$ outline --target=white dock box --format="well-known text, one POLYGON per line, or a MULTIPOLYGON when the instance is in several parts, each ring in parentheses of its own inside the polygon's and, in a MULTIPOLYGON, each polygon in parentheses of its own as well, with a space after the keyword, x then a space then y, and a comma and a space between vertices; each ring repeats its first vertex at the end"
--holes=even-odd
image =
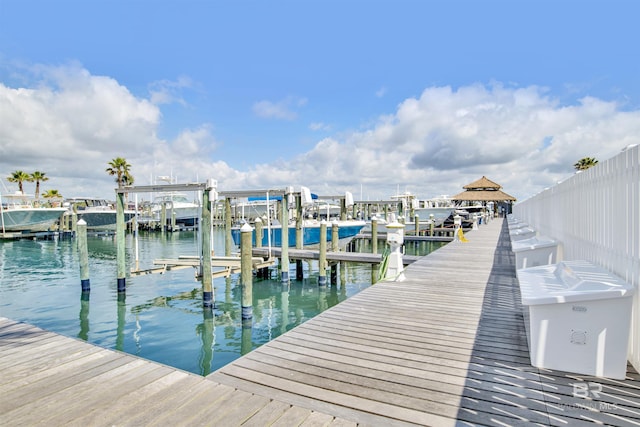
POLYGON ((535 229, 528 227, 522 227, 524 228, 519 228, 514 230, 510 230, 509 232, 510 234, 510 238, 512 242, 520 240, 528 239, 536 236, 536 232, 535 229))
POLYGON ((512 251, 514 252, 516 261, 516 269, 526 268, 552 264, 557 263, 557 251, 558 245, 557 241, 545 236, 538 236, 525 239, 512 242, 512 251))
POLYGON ((624 379, 626 371, 633 287, 607 271, 587 261, 564 261, 556 264, 517 270, 520 287, 531 360, 533 366, 595 376, 624 379))
POLYGON ((521 221, 514 221, 512 222, 508 222, 508 227, 510 231, 513 231, 517 229, 522 228, 529 227, 528 223, 521 221))

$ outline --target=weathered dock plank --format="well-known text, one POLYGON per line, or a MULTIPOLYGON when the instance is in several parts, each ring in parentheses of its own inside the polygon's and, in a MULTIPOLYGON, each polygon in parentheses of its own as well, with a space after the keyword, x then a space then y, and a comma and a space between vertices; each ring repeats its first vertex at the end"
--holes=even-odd
POLYGON ((630 365, 625 382, 535 368, 530 365, 513 257, 505 225, 498 220, 467 234, 468 243, 452 243, 411 264, 405 272, 405 282, 381 282, 352 297, 205 378, 44 331, 32 326, 0 318, 0 425, 138 426, 143 425, 268 425, 391 426, 422 425, 445 426, 474 425, 627 426, 640 426, 640 376, 630 365), (594 382, 602 390, 597 398, 586 399, 575 394, 574 383, 594 382))
POLYGON ((301 407, 216 382, 206 378, 115 351, 98 347, 77 339, 65 337, 22 323, 0 318, 0 425, 27 426, 44 424, 55 426, 115 426, 176 425, 200 426, 211 425, 290 425, 287 420, 294 419, 305 425, 350 425, 351 421, 337 417, 332 414, 301 407))
POLYGON ((627 381, 616 381, 533 368, 530 364, 513 256, 505 224, 499 220, 467 234, 468 243, 454 242, 411 264, 406 270, 404 282, 380 282, 212 374, 208 378, 242 389, 322 412, 334 414, 365 425, 417 424, 422 425, 591 425, 595 423, 610 425, 640 425, 640 386, 638 374, 630 367, 627 381), (573 382, 596 381, 607 393, 596 402, 573 396, 573 382))

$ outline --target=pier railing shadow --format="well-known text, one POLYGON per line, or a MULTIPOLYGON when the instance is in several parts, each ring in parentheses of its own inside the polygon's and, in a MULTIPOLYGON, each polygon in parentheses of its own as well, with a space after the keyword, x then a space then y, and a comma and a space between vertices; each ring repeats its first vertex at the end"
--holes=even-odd
POLYGON ((583 425, 592 424, 593 420, 608 425, 640 425, 640 375, 628 364, 627 380, 621 381, 535 368, 530 363, 520 292, 515 269, 515 257, 512 251, 507 221, 503 221, 498 243, 494 254, 493 265, 485 290, 480 318, 457 418, 459 423, 491 425, 529 425, 533 423, 544 425, 583 425))

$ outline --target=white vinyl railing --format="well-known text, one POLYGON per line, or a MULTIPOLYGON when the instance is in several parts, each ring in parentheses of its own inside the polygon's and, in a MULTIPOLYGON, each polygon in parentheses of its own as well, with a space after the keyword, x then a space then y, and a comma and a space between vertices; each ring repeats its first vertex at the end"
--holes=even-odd
POLYGON ((513 216, 527 223, 542 235, 554 238, 559 242, 559 259, 570 260, 587 260, 605 268, 634 286, 635 290, 630 335, 629 358, 636 370, 640 371, 640 181, 640 146, 629 146, 616 156, 584 171, 577 173, 570 178, 514 206, 513 216))

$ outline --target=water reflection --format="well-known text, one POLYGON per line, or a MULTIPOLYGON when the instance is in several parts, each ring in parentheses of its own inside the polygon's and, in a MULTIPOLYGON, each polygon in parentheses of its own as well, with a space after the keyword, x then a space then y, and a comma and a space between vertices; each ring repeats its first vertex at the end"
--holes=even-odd
POLYGON ((89 321, 90 297, 90 293, 86 291, 81 293, 79 318, 80 322, 80 330, 77 337, 85 341, 88 340, 90 328, 89 321))
POLYGON ((212 365, 215 341, 215 317, 211 307, 203 308, 203 322, 197 326, 197 334, 201 337, 202 345, 199 360, 200 374, 205 376, 212 372, 212 365))
MULTIPOLYGON (((238 275, 214 280, 214 308, 203 311, 201 284, 195 280, 191 269, 168 271, 162 275, 131 276, 128 280, 126 293, 116 293, 116 251, 114 238, 88 236, 91 294, 80 294, 79 264, 75 240, 0 242, 0 305, 1 315, 106 347, 112 348, 202 375, 210 373, 240 356, 275 338, 369 286, 371 282, 371 266, 344 262, 336 266, 336 280, 323 288, 319 288, 317 262, 303 261, 302 280, 294 280, 284 286, 274 273, 275 280, 255 278, 253 285, 254 316, 251 322, 241 322, 241 285, 238 275)), ((197 244, 195 233, 142 234, 139 242, 140 266, 151 267, 154 259, 197 254, 197 244)), ((132 238, 127 235, 127 258, 133 263, 132 238)), ((215 244, 217 253, 223 250, 219 244, 215 244)))

